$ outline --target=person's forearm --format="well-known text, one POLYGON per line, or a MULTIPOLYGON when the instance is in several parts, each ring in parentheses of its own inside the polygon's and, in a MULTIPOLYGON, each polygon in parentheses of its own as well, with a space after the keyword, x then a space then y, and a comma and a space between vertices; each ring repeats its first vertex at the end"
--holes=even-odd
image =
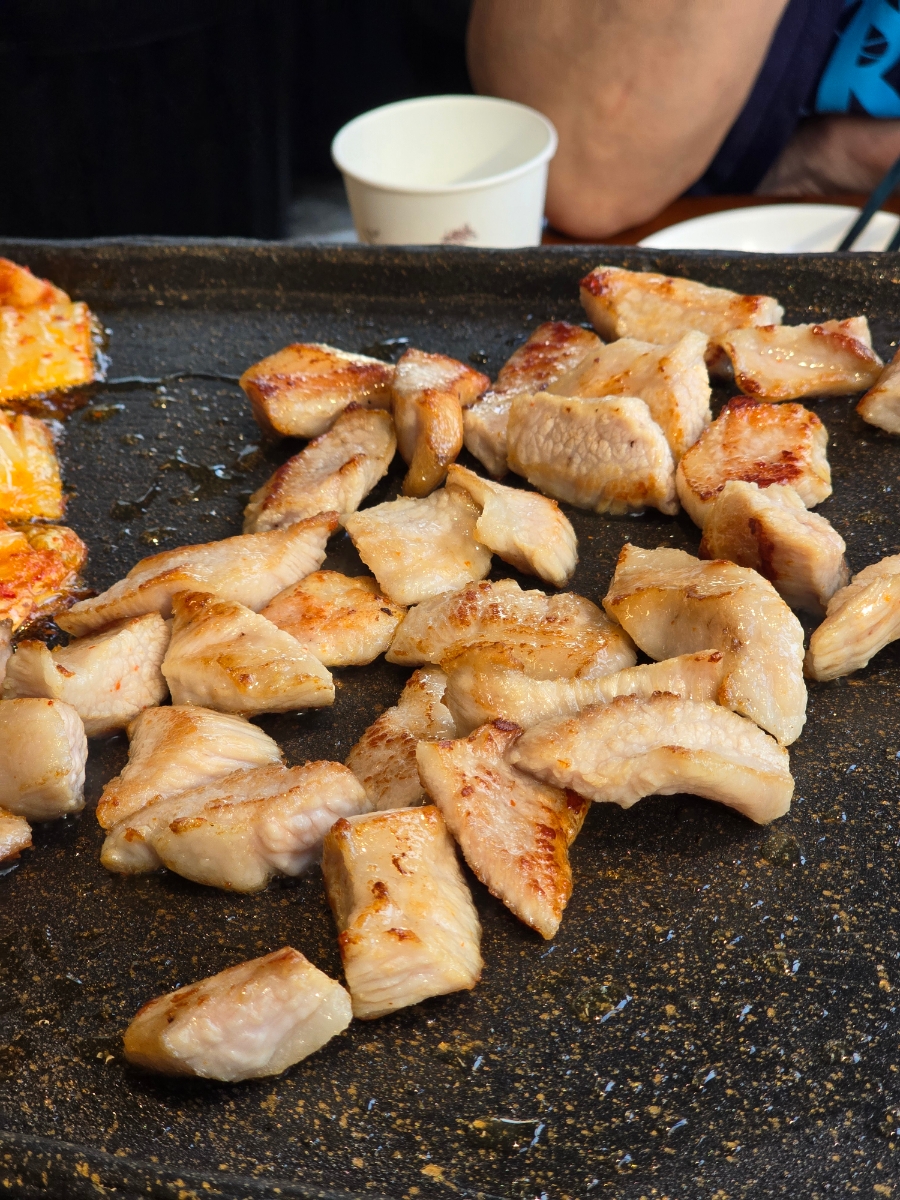
POLYGON ((469 28, 469 65, 475 89, 532 105, 554 120, 560 135, 560 147, 549 174, 547 213, 553 225, 574 236, 597 239, 648 218, 680 194, 703 173, 744 104, 787 0, 564 0, 475 0, 469 28))
POLYGON ((879 119, 862 115, 826 115, 807 119, 799 127, 787 147, 759 185, 758 192, 767 195, 791 196, 870 191, 900 155, 900 120, 879 119))

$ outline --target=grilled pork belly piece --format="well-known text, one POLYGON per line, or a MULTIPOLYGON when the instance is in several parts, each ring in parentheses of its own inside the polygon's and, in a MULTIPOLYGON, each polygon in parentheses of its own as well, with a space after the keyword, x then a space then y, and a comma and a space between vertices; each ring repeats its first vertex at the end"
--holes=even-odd
POLYGON ((54 521, 61 519, 65 508, 60 472, 52 435, 46 422, 24 414, 0 411, 0 518, 22 521, 37 518, 54 521))
POLYGON ((404 665, 438 664, 479 643, 500 642, 515 646, 517 654, 536 678, 598 677, 634 664, 636 657, 631 639, 591 601, 569 592, 550 596, 536 590, 523 591, 514 580, 475 583, 458 591, 438 596, 411 609, 404 619, 386 656, 388 661, 404 665))
POLYGON ((601 345, 580 364, 554 384, 555 394, 589 399, 614 395, 638 397, 646 403, 653 418, 663 431, 676 461, 693 445, 711 420, 709 377, 705 361, 709 338, 699 331, 690 331, 674 344, 661 346, 630 338, 622 338, 608 345, 601 345))
POLYGON ((751 721, 712 703, 694 701, 659 693, 647 698, 620 696, 606 705, 588 707, 576 716, 542 723, 525 732, 509 753, 511 763, 551 784, 572 789, 594 801, 616 803, 627 809, 644 796, 689 793, 727 805, 760 824, 767 823, 788 812, 794 788, 787 751, 751 721))
POLYGON ((856 410, 865 421, 891 433, 900 433, 900 349, 884 369, 875 383, 858 402, 856 410))
POLYGON ((753 570, 722 561, 703 562, 682 551, 669 548, 647 550, 627 544, 623 548, 603 607, 619 622, 644 652, 657 661, 712 647, 722 652, 726 670, 716 698, 719 704, 750 718, 786 745, 797 739, 804 725, 807 695, 802 672, 804 635, 800 623, 769 582, 753 570))
POLYGON ((775 484, 792 486, 808 508, 820 503, 831 494, 831 475, 826 453, 828 434, 820 419, 812 412, 797 404, 775 405, 739 398, 730 401, 679 464, 676 476, 678 497, 691 518, 702 529, 718 496, 728 481, 735 480, 755 483, 762 489, 775 484))
POLYGON ((564 322, 546 322, 538 327, 512 355, 501 369, 493 386, 477 403, 463 412, 465 446, 485 467, 492 476, 499 478, 507 472, 507 451, 506 430, 510 405, 514 395, 523 392, 537 392, 549 388, 587 355, 602 345, 597 336, 581 327, 564 322))
POLYGON ((290 635, 244 605, 202 592, 179 592, 172 600, 173 623, 171 641, 161 668, 175 705, 195 704, 227 712, 249 716, 265 712, 284 712, 302 708, 333 705, 335 693, 332 677, 320 661, 290 635))
POLYGON ((409 348, 398 361, 392 387, 394 416, 400 453, 409 468, 403 484, 404 496, 425 497, 443 482, 449 465, 455 460, 463 446, 463 408, 472 404, 491 383, 488 377, 447 356, 409 348))
POLYGON ((884 365, 873 349, 866 319, 859 317, 843 321, 832 320, 817 324, 741 329, 735 329, 722 339, 722 345, 732 363, 735 381, 743 392, 772 401, 791 400, 814 396, 845 395, 866 390, 875 385, 884 365))
POLYGON ((86 305, 80 302, 73 303, 67 294, 47 281, 35 277, 27 268, 0 257, 0 403, 40 396, 90 383, 97 377, 94 349, 95 321, 86 305))
POLYGON ((417 768, 416 749, 420 740, 434 740, 454 737, 457 732, 452 716, 443 702, 447 676, 438 668, 423 668, 413 673, 403 690, 396 706, 386 710, 368 727, 347 757, 346 764, 362 784, 373 807, 378 810, 406 808, 420 803, 426 799, 417 768))
POLYGON ((83 797, 87 754, 87 740, 81 720, 74 708, 59 700, 25 698, 0 701, 0 807, 31 821, 45 821, 80 811, 84 805, 83 797))
POLYGON ((22 851, 32 847, 31 829, 27 821, 22 817, 0 808, 0 864, 17 859, 22 851))
POLYGON ((168 688, 160 670, 170 639, 168 625, 156 612, 117 623, 101 632, 51 650, 41 641, 21 641, 9 665, 3 695, 13 697, 45 697, 65 701, 76 709, 83 722, 88 737, 101 736, 125 727, 144 709, 161 703, 168 696, 168 688))
POLYGON ((322 867, 328 899, 339 931, 339 943, 355 1018, 372 1019, 432 997, 474 987, 481 975, 480 923, 456 856, 455 847, 437 807, 426 806, 339 820, 325 839, 322 867))
POLYGON ((348 352, 320 343, 296 343, 268 356, 245 371, 239 382, 249 399, 257 422, 267 432, 289 436, 315 438, 329 429, 339 415, 351 404, 375 408, 391 408, 391 389, 395 367, 380 360, 348 352))
POLYGON ((778 325, 782 321, 783 309, 774 298, 762 295, 742 295, 725 289, 710 287, 691 280, 644 272, 636 272, 614 267, 599 266, 582 279, 580 291, 582 304, 596 331, 607 340, 629 337, 665 346, 693 331, 700 331, 716 342, 731 330, 748 327, 778 325))
POLYGON ((442 489, 423 499, 402 497, 345 517, 341 520, 364 563, 374 574, 380 588, 397 604, 410 605, 484 577, 490 569, 491 553, 474 535, 479 511, 469 498, 459 492, 442 489))
POLYGON ((508 763, 505 756, 522 732, 511 722, 499 721, 481 727, 464 739, 418 743, 417 758, 422 781, 460 847, 469 866, 485 886, 521 920, 549 940, 555 936, 572 890, 572 875, 567 848, 580 829, 589 806, 587 800, 534 780, 508 763))
POLYGON ((275 875, 298 876, 320 857, 323 837, 338 818, 369 811, 371 806, 361 785, 346 767, 333 762, 315 762, 287 769, 280 764, 238 771, 199 787, 155 799, 109 831, 101 853, 101 863, 110 871, 127 874, 148 872, 163 866, 199 884, 248 893, 263 889, 275 875))
POLYGON ((72 530, 62 526, 26 525, 19 529, 11 529, 0 519, 0 623, 9 619, 14 630, 31 620, 54 613, 64 606, 78 582, 78 576, 87 556, 86 546, 72 530))
POLYGON ((875 654, 900 636, 900 555, 893 555, 868 566, 854 576, 850 584, 835 593, 828 602, 826 618, 811 636, 805 662, 807 676, 820 681, 827 681, 853 672, 866 665, 875 654))
POLYGON ((242 769, 281 763, 282 754, 274 740, 244 718, 217 712, 197 706, 173 706, 146 709, 127 727, 130 741, 128 762, 122 772, 107 783, 98 803, 96 815, 101 826, 108 830, 130 817, 156 799, 199 787, 242 769))
POLYGON ((324 512, 283 529, 231 537, 220 541, 177 548, 141 560, 124 578, 100 595, 76 604, 56 622, 69 633, 79 637, 123 618, 156 611, 166 618, 171 614, 173 596, 182 591, 207 591, 259 611, 283 590, 318 568, 324 559, 328 537, 338 526, 338 515, 324 512))
POLYGON ((406 611, 405 607, 395 604, 380 592, 374 579, 368 576, 348 577, 336 571, 317 571, 278 595, 260 614, 292 636, 326 667, 366 665, 388 649, 396 630, 406 611))
POLYGON ((309 442, 304 449, 281 466, 264 485, 253 494, 245 509, 244 533, 255 533, 286 526, 323 512, 353 513, 388 469, 397 448, 391 413, 352 406, 339 416, 330 430, 309 442))
POLYGON ((277 1075, 321 1048, 350 1024, 352 1013, 349 995, 341 985, 316 968, 296 949, 287 947, 234 967, 146 1003, 139 1011, 123 1035, 125 1058, 139 1067, 173 1076, 195 1076, 228 1082, 277 1075))
POLYGON ((791 486, 774 484, 761 490, 755 482, 729 481, 720 492, 707 517, 699 552, 702 559, 726 559, 757 571, 772 583, 790 607, 822 615, 831 596, 849 581, 844 541, 826 519, 808 511, 798 493, 791 486))
POLYGON ((539 490, 578 507, 618 515, 640 511, 651 505, 672 516, 677 512, 673 458, 665 436, 644 401, 633 397, 610 397, 598 399, 580 399, 544 393, 516 395, 511 405, 507 430, 509 466, 539 490))
POLYGON ((495 554, 522 572, 535 575, 559 587, 564 587, 574 572, 578 560, 576 535, 570 523, 555 501, 539 494, 505 486, 482 478, 470 470, 455 464, 448 469, 447 488, 463 490, 482 511, 474 529, 477 539, 495 554))
POLYGON ((503 718, 525 729, 547 719, 571 715, 590 705, 607 702, 620 695, 649 696, 660 690, 692 700, 715 701, 725 673, 723 655, 718 650, 689 654, 650 664, 632 667, 602 677, 583 679, 536 679, 528 673, 514 647, 495 644, 482 644, 463 651, 453 659, 443 660, 448 679, 444 700, 461 735, 487 722, 503 718))

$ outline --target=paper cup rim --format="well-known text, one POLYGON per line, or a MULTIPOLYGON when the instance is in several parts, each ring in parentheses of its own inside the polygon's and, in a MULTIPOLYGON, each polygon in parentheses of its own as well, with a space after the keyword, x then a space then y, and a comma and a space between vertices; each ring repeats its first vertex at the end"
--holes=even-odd
POLYGON ((529 106, 500 98, 465 94, 447 94, 435 96, 416 97, 387 104, 364 112, 345 124, 337 133, 331 142, 331 158, 342 174, 370 188, 384 192, 411 195, 431 195, 456 194, 481 190, 513 180, 550 161, 558 149, 558 136, 555 126, 544 114, 529 106), (543 124, 548 135, 547 146, 523 163, 506 171, 476 180, 460 183, 412 185, 408 184, 392 184, 364 175, 347 165, 342 159, 340 143, 347 133, 376 114, 405 107, 436 104, 447 100, 458 100, 517 109, 530 114, 543 124))

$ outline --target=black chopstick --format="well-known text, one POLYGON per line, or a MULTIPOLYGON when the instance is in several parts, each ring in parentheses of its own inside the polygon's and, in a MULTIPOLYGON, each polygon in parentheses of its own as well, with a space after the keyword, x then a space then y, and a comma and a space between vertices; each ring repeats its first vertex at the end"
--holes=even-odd
MULTIPOLYGON (((893 192, 900 182, 900 158, 898 158, 869 196, 868 200, 854 223, 837 248, 838 252, 849 250, 884 202, 893 192)), ((887 249, 894 250, 899 247, 894 244, 897 240, 895 235, 887 249)))

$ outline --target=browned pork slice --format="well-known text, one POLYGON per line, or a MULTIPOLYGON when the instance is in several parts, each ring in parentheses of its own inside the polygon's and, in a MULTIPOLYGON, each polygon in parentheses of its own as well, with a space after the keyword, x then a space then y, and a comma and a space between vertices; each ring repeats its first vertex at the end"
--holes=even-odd
POLYGON ((381 589, 397 604, 410 605, 484 577, 490 569, 491 552, 476 539, 475 528, 479 514, 474 502, 459 492, 442 489, 423 499, 402 497, 345 517, 342 521, 364 563, 373 572, 381 589))
POLYGON ((538 724, 525 732, 508 754, 514 765, 557 787, 567 787, 596 802, 614 802, 626 809, 645 796, 690 793, 730 806, 761 825, 787 813, 794 790, 787 750, 752 722, 713 703, 687 700, 661 692, 648 698, 618 697, 606 705, 588 707, 576 716, 538 724))
POLYGON ((803 628, 770 583, 753 570, 722 561, 703 562, 682 551, 669 548, 647 550, 626 544, 621 552, 604 606, 649 657, 659 660, 712 647, 722 652, 726 669, 716 699, 719 704, 749 717, 787 746, 799 736, 805 721, 807 695, 803 675, 803 628))
POLYGON ((465 446, 495 478, 503 477, 507 470, 507 449, 506 430, 510 404, 514 395, 523 392, 537 392, 549 388, 588 354, 602 344, 596 335, 580 326, 558 321, 541 324, 514 353, 500 371, 494 385, 477 403, 463 411, 465 446))
POLYGON ((729 481, 719 494, 707 517, 700 548, 700 558, 726 559, 757 571, 772 583, 790 607, 822 615, 831 596, 849 580, 844 541, 827 519, 808 511, 798 493, 791 486, 774 484, 761 490, 754 482, 729 481))
POLYGON ((283 464, 251 498, 245 510, 244 533, 255 533, 286 526, 324 512, 353 513, 388 469, 397 448, 391 413, 352 406, 340 415, 330 430, 311 441, 302 451, 283 464))
POLYGON ((32 843, 30 826, 24 818, 0 807, 0 864, 17 859, 22 851, 31 847, 32 843))
POLYGON ((518 655, 534 678, 598 677, 633 665, 636 658, 632 642, 622 629, 591 601, 570 592, 549 596, 537 590, 523 591, 515 581, 506 579, 493 582, 485 581, 434 598, 411 609, 405 617, 386 656, 388 661, 405 665, 439 664, 473 645, 498 642, 514 646, 518 655))
POLYGON ((278 595, 260 614, 292 636, 326 667, 366 665, 389 648, 395 632, 406 611, 404 606, 395 604, 380 592, 374 579, 367 576, 349 577, 333 571, 318 571, 278 595))
POLYGON ((219 599, 206 592, 180 592, 174 597, 172 638, 161 668, 175 704, 195 704, 227 712, 250 716, 265 712, 284 712, 302 708, 333 705, 335 692, 332 676, 319 660, 290 635, 244 605, 219 599))
POLYGON ((726 289, 711 287, 695 281, 646 272, 637 272, 615 267, 599 266, 581 280, 581 301, 591 322, 601 337, 611 340, 623 337, 630 337, 662 345, 670 344, 691 331, 698 330, 716 341, 731 330, 747 327, 777 325, 782 321, 783 309, 774 298, 763 295, 742 295, 726 289))
POLYGON ((875 383, 860 400, 856 410, 865 421, 891 433, 900 433, 900 349, 891 361, 883 370, 875 383))
POLYGON ((420 739, 434 740, 454 737, 457 731, 452 716, 442 701, 447 677, 438 668, 423 668, 413 673, 403 690, 396 706, 386 710, 367 729, 348 755, 346 763, 364 787, 373 807, 378 810, 405 808, 423 802, 426 798, 417 767, 416 750, 420 739))
POLYGON ((80 811, 84 806, 84 781, 88 747, 83 723, 73 707, 59 700, 32 698, 0 700, 0 807, 31 821, 45 821, 80 811))
POLYGON ((480 923, 457 859, 454 845, 437 807, 425 806, 339 820, 326 838, 322 866, 327 895, 337 926, 346 980, 352 999, 354 1017, 365 1019, 376 1018, 431 997, 474 987, 481 975, 480 923))
POLYGON ((811 636, 805 664, 807 675, 816 680, 827 681, 853 672, 866 665, 875 654, 900 636, 900 555, 892 555, 868 566, 854 576, 850 584, 835 593, 828 602, 826 618, 811 636))
POLYGON ((314 438, 328 430, 340 413, 353 403, 367 407, 390 408, 391 398, 390 390, 395 368, 387 363, 364 355, 351 353, 320 343, 296 343, 288 346, 248 368, 241 377, 240 384, 250 400, 256 420, 265 431, 288 436, 314 438))
POLYGON ((81 718, 88 737, 102 736, 124 728, 144 709, 161 703, 169 693, 160 668, 171 637, 168 625, 158 613, 151 613, 116 623, 104 630, 50 650, 42 641, 20 641, 9 665, 3 695, 10 697, 43 697, 61 700, 73 706, 81 718))
POLYGON ((194 1076, 230 1082, 276 1075, 318 1050, 348 1026, 352 1018, 350 997, 341 985, 316 968, 294 948, 285 947, 270 954, 232 967, 204 980, 151 1000, 141 1008, 124 1033, 125 1058, 139 1067, 173 1076, 194 1076))
POLYGON ((763 489, 775 483, 792 486, 807 507, 813 507, 831 495, 831 474, 826 452, 829 433, 816 415, 798 404, 773 405, 739 397, 730 401, 679 463, 676 478, 678 497, 693 521, 702 528, 717 497, 729 480, 753 482, 763 489))
POLYGON ((554 393, 561 395, 591 398, 616 395, 638 397, 646 403, 653 418, 662 429, 676 462, 697 439, 711 420, 709 377, 705 361, 709 338, 699 331, 690 331, 674 344, 661 346, 626 337, 596 349, 580 364, 554 384, 554 393))
POLYGON ((153 800, 197 787, 226 776, 239 769, 280 763, 282 756, 279 747, 267 734, 244 718, 217 712, 197 706, 168 706, 144 710, 128 727, 130 741, 128 762, 122 772, 106 784, 97 807, 98 822, 107 830, 131 816, 153 800))
POLYGON ((403 484, 403 494, 420 498, 426 496, 443 482, 449 465, 455 460, 463 446, 463 408, 475 402, 490 384, 489 377, 445 355, 408 349, 399 360, 393 382, 393 410, 400 453, 409 468, 403 484))
POLYGON ((875 385, 884 365, 873 349, 866 319, 860 317, 842 321, 829 320, 822 323, 791 326, 778 325, 751 329, 735 329, 722 339, 722 345, 732 363, 735 381, 744 393, 773 401, 790 400, 816 396, 841 395, 863 391, 875 385))
POLYGON ((621 515, 653 506, 672 516, 678 510, 674 477, 675 464, 666 438, 644 401, 634 397, 610 397, 598 399, 580 399, 544 393, 516 395, 511 405, 507 432, 509 467, 543 492, 581 508, 621 515))
POLYGON ((715 701, 725 673, 724 657, 719 650, 688 654, 655 663, 632 667, 602 677, 580 678, 535 679, 528 671, 516 647, 493 643, 475 645, 444 661, 447 683, 444 701, 461 735, 493 720, 506 719, 525 729, 546 719, 572 714, 592 704, 607 702, 619 695, 648 696, 659 690, 690 699, 715 701))
POLYGON ((262 533, 241 535, 210 543, 180 547, 141 560, 126 577, 98 596, 79 602, 58 618, 58 624, 69 633, 79 637, 122 619, 155 611, 167 618, 171 613, 172 596, 185 590, 214 592, 220 598, 236 601, 258 611, 284 589, 318 568, 324 559, 328 537, 338 527, 337 513, 323 513, 282 529, 262 533))
POLYGON ((455 464, 448 469, 447 488, 463 490, 482 510, 475 527, 475 535, 488 549, 522 572, 536 575, 558 587, 564 587, 573 574, 578 560, 576 535, 570 523, 554 500, 536 493, 486 480, 469 470, 455 464))
POLYGON ((127 874, 148 872, 163 866, 199 884, 248 893, 260 890, 276 875, 295 876, 309 868, 320 856, 324 836, 338 818, 371 810, 362 786, 345 766, 330 762, 314 762, 287 769, 280 764, 239 771, 199 787, 154 800, 113 828, 107 835, 101 854, 101 863, 112 872, 127 874))
POLYGON ((473 872, 514 914, 548 940, 555 936, 572 890, 572 875, 567 848, 585 819, 588 802, 563 790, 542 784, 510 765, 504 756, 522 732, 511 722, 500 721, 482 726, 465 739, 418 743, 417 758, 424 787, 439 809, 473 872))

